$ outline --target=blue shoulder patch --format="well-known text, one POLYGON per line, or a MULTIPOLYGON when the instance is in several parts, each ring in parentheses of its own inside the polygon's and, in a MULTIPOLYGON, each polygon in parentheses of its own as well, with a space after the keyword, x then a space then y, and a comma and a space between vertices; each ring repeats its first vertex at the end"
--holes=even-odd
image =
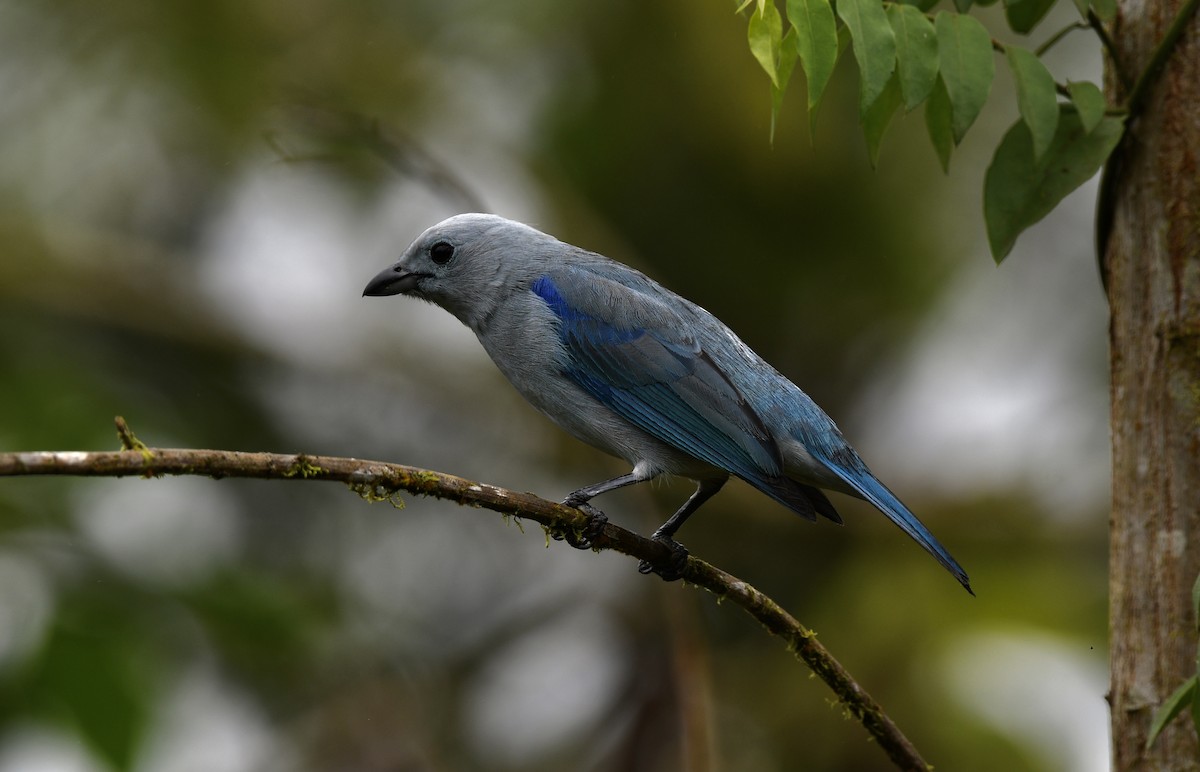
POLYGON ((639 329, 621 329, 604 320, 573 307, 563 295, 548 275, 543 275, 534 281, 531 286, 532 291, 545 302, 563 324, 563 338, 582 338, 597 344, 616 344, 629 342, 642 336, 646 331, 639 329))
POLYGON ((564 320, 579 320, 587 318, 584 314, 579 313, 570 307, 548 275, 543 275, 534 281, 531 287, 532 291, 546 302, 556 316, 564 320))

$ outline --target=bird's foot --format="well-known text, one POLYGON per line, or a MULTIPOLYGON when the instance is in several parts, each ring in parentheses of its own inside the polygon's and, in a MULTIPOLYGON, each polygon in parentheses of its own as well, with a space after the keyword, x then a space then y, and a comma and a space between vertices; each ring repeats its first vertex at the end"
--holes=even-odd
POLYGON ((593 548, 595 540, 600 536, 604 527, 608 523, 608 518, 603 512, 589 504, 586 500, 577 500, 570 496, 562 502, 564 506, 568 506, 579 510, 588 516, 588 522, 580 529, 567 528, 559 530, 551 530, 550 535, 556 540, 566 541, 572 547, 583 550, 588 550, 593 548))
POLYGON ((650 538, 656 542, 662 544, 670 550, 671 554, 666 565, 658 565, 645 560, 640 561, 638 567, 639 572, 643 574, 657 574, 665 581, 675 581, 681 579, 688 560, 689 553, 686 547, 669 536, 657 532, 650 538))

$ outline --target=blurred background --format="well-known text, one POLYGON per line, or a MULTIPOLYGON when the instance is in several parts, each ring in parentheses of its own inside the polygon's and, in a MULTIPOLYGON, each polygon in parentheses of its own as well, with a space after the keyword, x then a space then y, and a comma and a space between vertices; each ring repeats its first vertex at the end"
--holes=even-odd
MULTIPOLYGON (((942 175, 918 113, 896 122, 872 171, 857 124, 854 62, 841 62, 810 141, 802 78, 796 78, 770 145, 768 81, 747 51, 745 21, 730 2, 183 0, 167 3, 0 0, 0 450, 115 450, 118 413, 149 445, 318 453, 395 460, 555 498, 626 469, 565 435, 520 401, 466 329, 442 311, 409 299, 361 299, 361 288, 424 228, 456 212, 485 208, 630 263, 715 313, 826 408, 880 476, 907 501, 971 573, 973 597, 870 506, 835 496, 847 525, 809 524, 736 482, 681 531, 691 551, 761 588, 814 630, 939 770, 1106 770, 1106 553, 1108 478, 1106 314, 1091 248, 1093 184, 1073 195, 997 269, 987 253, 980 206, 983 170, 1017 109, 1002 59, 989 107, 942 175)), ((178 478, 159 480, 4 479, 0 484, 0 772, 238 772, 254 770, 858 770, 887 768, 887 759, 809 671, 740 610, 693 588, 639 576, 631 559, 549 545, 538 527, 411 496, 400 511, 328 484, 178 478)), ((600 504, 621 524, 648 534, 691 490, 679 481, 609 495, 600 504)), ((1099 47, 1081 35, 1055 48, 1048 60, 1059 79, 1099 79, 1099 47)), ((1072 19, 1058 8, 1033 43, 1072 19)))

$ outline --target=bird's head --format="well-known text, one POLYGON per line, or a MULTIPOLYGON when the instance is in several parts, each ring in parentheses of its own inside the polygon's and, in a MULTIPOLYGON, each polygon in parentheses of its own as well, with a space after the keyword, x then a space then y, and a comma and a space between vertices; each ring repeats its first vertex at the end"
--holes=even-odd
POLYGON ((527 273, 536 274, 539 257, 547 252, 546 247, 557 242, 551 237, 525 225, 496 216, 485 214, 461 214, 450 218, 426 230, 407 249, 398 261, 372 278, 363 292, 364 296, 410 295, 440 305, 473 329, 515 288, 528 281, 527 273))

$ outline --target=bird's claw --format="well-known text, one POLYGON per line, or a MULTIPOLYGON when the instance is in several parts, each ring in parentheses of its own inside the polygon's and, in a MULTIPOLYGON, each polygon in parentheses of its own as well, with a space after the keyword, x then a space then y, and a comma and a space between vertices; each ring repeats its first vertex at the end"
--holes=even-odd
POLYGON ((550 536, 556 540, 564 541, 576 549, 589 550, 593 548, 595 540, 600 536, 609 519, 605 514, 585 501, 574 500, 570 496, 561 503, 566 506, 572 507, 579 510, 588 516, 588 521, 582 529, 567 528, 559 530, 552 530, 550 536))
POLYGON ((685 546, 669 537, 656 534, 650 538, 654 541, 663 545, 669 549, 671 553, 668 563, 664 565, 658 565, 646 560, 639 561, 638 571, 643 574, 657 574, 665 581, 675 581, 681 579, 687 564, 689 553, 685 546))

